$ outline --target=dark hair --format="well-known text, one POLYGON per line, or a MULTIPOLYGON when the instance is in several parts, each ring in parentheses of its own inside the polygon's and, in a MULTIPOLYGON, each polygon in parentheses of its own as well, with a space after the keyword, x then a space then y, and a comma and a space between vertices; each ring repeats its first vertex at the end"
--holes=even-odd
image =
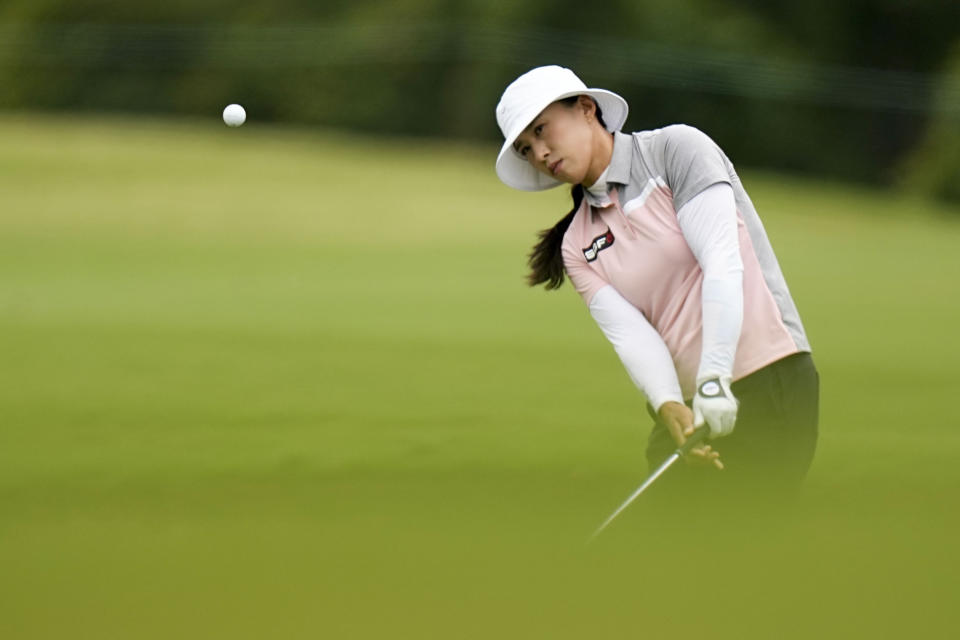
MULTIPOLYGON (((542 230, 538 234, 539 239, 528 256, 528 265, 530 269, 527 279, 529 286, 536 286, 544 282, 547 290, 557 289, 563 284, 565 272, 561 250, 563 238, 582 202, 583 196, 583 186, 576 183, 571 190, 571 194, 573 201, 573 208, 551 228, 542 230)), ((557 101, 571 107, 578 102, 579 96, 574 96, 557 101)), ((599 105, 596 105, 596 117, 601 126, 606 128, 599 105)))

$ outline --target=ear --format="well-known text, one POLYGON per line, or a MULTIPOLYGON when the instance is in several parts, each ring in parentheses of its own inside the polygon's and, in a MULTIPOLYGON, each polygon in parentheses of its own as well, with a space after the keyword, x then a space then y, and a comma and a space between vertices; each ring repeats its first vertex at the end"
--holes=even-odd
POLYGON ((596 104, 592 98, 586 95, 580 95, 578 98, 578 107, 583 110, 584 115, 588 122, 595 119, 596 108, 596 104))

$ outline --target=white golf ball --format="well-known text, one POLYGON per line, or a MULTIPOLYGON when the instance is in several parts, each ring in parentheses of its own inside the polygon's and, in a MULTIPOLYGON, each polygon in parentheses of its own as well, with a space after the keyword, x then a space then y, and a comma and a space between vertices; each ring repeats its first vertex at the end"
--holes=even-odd
POLYGON ((231 127, 237 127, 243 124, 246 118, 246 113, 244 108, 238 104, 229 104, 223 111, 222 117, 225 124, 231 127))

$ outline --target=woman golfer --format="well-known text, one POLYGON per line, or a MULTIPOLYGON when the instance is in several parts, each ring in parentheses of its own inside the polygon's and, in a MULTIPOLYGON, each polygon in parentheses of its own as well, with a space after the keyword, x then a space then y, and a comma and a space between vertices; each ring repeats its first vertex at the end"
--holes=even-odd
POLYGON ((629 110, 624 99, 610 91, 588 88, 571 70, 549 65, 524 73, 506 88, 495 112, 505 140, 496 162, 497 175, 510 187, 531 192, 571 183, 574 208, 552 228, 544 231, 529 257, 529 284, 557 288, 567 275, 619 356, 633 382, 645 394, 654 423, 647 447, 648 463, 656 466, 701 425, 708 425, 712 442, 694 449, 685 475, 701 488, 748 485, 752 489, 768 488, 778 494, 799 486, 812 460, 817 437, 818 379, 803 326, 757 212, 726 155, 708 136, 691 126, 677 125, 629 134, 620 131, 629 110))

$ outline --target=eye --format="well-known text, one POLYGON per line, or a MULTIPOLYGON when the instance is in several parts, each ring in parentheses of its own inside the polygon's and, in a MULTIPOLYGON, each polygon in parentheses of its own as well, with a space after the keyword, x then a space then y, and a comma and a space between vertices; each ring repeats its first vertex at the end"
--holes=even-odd
POLYGON ((522 157, 526 157, 527 154, 530 148, 529 146, 523 146, 519 151, 519 152, 522 157))
POLYGON ((534 128, 534 134, 538 136, 542 133, 543 130, 545 125, 543 124, 539 124, 538 126, 534 128))

